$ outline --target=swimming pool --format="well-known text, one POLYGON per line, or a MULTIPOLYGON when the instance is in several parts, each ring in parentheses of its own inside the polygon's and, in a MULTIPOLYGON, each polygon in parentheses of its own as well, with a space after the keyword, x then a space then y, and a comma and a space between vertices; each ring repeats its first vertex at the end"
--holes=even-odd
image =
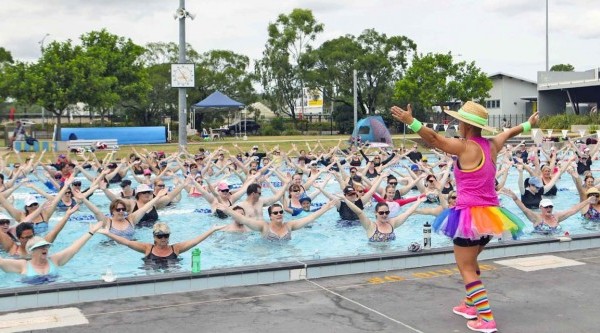
MULTIPOLYGON (((423 224, 434 219, 429 216, 412 216, 396 230, 397 240, 383 244, 369 243, 362 227, 341 227, 337 224, 338 214, 333 208, 309 228, 294 231, 290 242, 272 243, 263 240, 258 233, 236 234, 216 233, 198 246, 202 251, 202 269, 214 269, 284 262, 294 262, 312 259, 387 253, 405 251, 410 243, 416 241, 421 243, 423 224)), ((181 255, 182 260, 176 265, 159 269, 145 266, 141 254, 126 247, 109 242, 105 236, 96 234, 68 264, 60 269, 60 275, 55 282, 72 282, 96 280, 109 268, 119 277, 131 277, 191 270, 191 250, 181 255)), ((187 197, 184 191, 182 201, 173 207, 159 211, 160 220, 169 223, 172 230, 171 243, 188 239, 205 231, 213 224, 229 223, 229 220, 220 220, 207 213, 209 206, 203 199, 187 197)), ((84 206, 67 224, 55 242, 51 252, 59 251, 87 231, 91 213, 84 206)), ((563 175, 557 185, 559 192, 554 202, 556 212, 565 209, 578 202, 575 186, 569 175, 563 175)), ((563 229, 573 235, 600 231, 599 224, 587 223, 577 214, 562 223, 563 229)), ((512 201, 502 196, 502 204, 523 219, 527 226, 523 238, 537 238, 546 236, 533 234, 531 225, 512 201)), ((0 272, 0 288, 25 286, 19 275, 0 272)), ((104 212, 108 212, 109 201, 102 192, 97 192, 92 199, 104 212)), ((431 236, 433 248, 452 245, 446 237, 435 234, 431 236)), ((135 238, 144 242, 152 242, 151 229, 137 229, 135 238)), ((518 193, 517 174, 513 169, 505 186, 518 193)), ((326 187, 333 193, 340 193, 339 185, 332 180, 326 187)), ((20 189, 15 195, 18 203, 29 193, 28 189, 20 189)), ((316 204, 327 202, 325 197, 319 196, 312 201, 316 204)), ((63 213, 57 212, 51 220, 51 228, 63 213)), ((373 207, 367 207, 367 214, 373 218, 373 207)), ((264 188, 265 196, 269 196, 268 190, 264 188)), ((231 177, 230 182, 235 185, 235 180, 231 177)), ((117 190, 118 186, 112 185, 113 190, 117 190)), ((274 178, 275 186, 280 185, 274 178)), ((417 194, 411 191, 408 196, 417 194)))

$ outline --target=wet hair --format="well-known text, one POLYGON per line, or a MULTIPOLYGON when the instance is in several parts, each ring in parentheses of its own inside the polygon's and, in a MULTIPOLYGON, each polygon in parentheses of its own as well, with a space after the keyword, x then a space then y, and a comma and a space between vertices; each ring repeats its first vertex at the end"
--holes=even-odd
POLYGON ((268 214, 271 215, 272 213, 273 208, 276 207, 283 208, 281 204, 275 203, 277 204, 274 204, 268 207, 268 214))
POLYGON ((238 205, 237 205, 233 207, 232 206, 232 210, 237 211, 235 210, 240 210, 245 213, 245 209, 242 207, 238 205))
POLYGON ((258 192, 259 191, 257 190, 262 188, 261 185, 254 183, 252 183, 247 187, 246 194, 249 195, 253 194, 258 192))
POLYGON ((27 230, 31 230, 34 234, 35 235, 34 227, 33 223, 27 222, 21 222, 23 223, 19 223, 16 228, 15 231, 17 238, 20 238, 23 232, 27 230))
POLYGON ((389 210, 389 207, 387 203, 383 202, 380 202, 376 204, 375 208, 375 212, 377 212, 380 207, 384 207, 384 206, 388 208, 389 210))
POLYGON ((120 199, 115 199, 117 200, 112 201, 109 207, 109 211, 111 212, 115 211, 117 207, 119 204, 122 205, 127 209, 127 205, 126 205, 125 201, 124 201, 120 199))

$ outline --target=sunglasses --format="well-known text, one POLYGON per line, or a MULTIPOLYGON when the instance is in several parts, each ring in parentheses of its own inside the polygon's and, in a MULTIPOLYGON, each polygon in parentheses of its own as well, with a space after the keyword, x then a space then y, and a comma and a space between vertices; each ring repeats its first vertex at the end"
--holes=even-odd
POLYGON ((170 236, 170 234, 161 234, 157 235, 155 234, 154 236, 159 239, 163 239, 171 237, 170 236))
POLYGON ((262 193, 260 192, 254 192, 258 195, 261 196, 262 193))
POLYGON ((80 183, 73 183, 72 186, 79 187, 81 187, 82 184, 80 183))
POLYGON ((358 190, 358 193, 365 193, 365 191, 363 190, 358 190))
POLYGON ((398 183, 399 182, 391 182, 387 184, 391 185, 396 186, 398 183))
POLYGON ((457 196, 452 196, 450 197, 449 198, 449 199, 453 199, 456 200, 457 198, 457 196))
POLYGON ((594 193, 596 194, 592 194, 588 195, 588 198, 592 196, 599 198, 600 198, 600 194, 594 193))
POLYGON ((281 211, 274 211, 270 214, 273 215, 283 215, 283 210, 279 210, 281 211))
POLYGON ((32 235, 26 236, 20 236, 21 239, 30 239, 34 237, 33 233, 32 235))
POLYGON ((39 205, 38 203, 34 203, 32 204, 26 207, 35 207, 39 205))
POLYGON ((345 195, 349 196, 353 196, 357 194, 356 192, 350 192, 352 193, 348 193, 345 195))
POLYGON ((542 207, 545 208, 553 209, 553 207, 555 206, 549 205, 551 206, 542 207))
POLYGON ((389 209, 388 211, 378 211, 377 214, 381 216, 385 215, 389 215, 390 213, 389 209))
POLYGON ((164 188, 165 186, 165 184, 157 184, 156 187, 159 187, 164 188))
POLYGON ((292 192, 296 193, 300 192, 300 190, 292 190, 292 192))
POLYGON ((220 190, 220 192, 224 193, 228 193, 231 191, 228 189, 223 189, 225 190, 220 190))
POLYGON ((2 220, 1 222, 0 220, 0 225, 9 225, 10 223, 10 221, 8 220, 2 220))
POLYGON ((120 207, 121 208, 116 208, 115 211, 118 212, 125 212, 126 210, 126 208, 120 207))
POLYGON ((65 196, 66 194, 71 195, 72 195, 72 192, 65 192, 65 196))

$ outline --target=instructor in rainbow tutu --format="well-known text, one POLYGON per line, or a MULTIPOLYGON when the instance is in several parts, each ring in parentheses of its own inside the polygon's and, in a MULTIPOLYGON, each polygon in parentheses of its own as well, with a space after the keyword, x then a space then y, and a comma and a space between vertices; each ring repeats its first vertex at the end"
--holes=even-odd
POLYGON ((495 190, 496 156, 508 139, 528 130, 537 123, 539 118, 537 112, 532 115, 527 122, 511 128, 489 139, 482 137, 482 130, 495 132, 494 128, 488 127, 488 112, 484 107, 468 100, 458 111, 444 111, 459 121, 459 133, 463 139, 447 138, 424 126, 412 114, 412 107, 408 105, 406 110, 396 106, 391 108, 393 117, 407 125, 413 131, 421 136, 428 144, 445 152, 457 156, 454 167, 458 198, 455 207, 447 209, 438 216, 432 226, 434 231, 442 233, 453 239, 455 259, 466 289, 466 296, 459 306, 453 307, 453 312, 467 319, 475 319, 467 321, 467 327, 474 331, 488 333, 497 331, 496 323, 489 303, 486 289, 480 278, 478 256, 493 236, 502 236, 503 231, 510 231, 515 239, 522 231, 525 225, 520 219, 499 205, 498 195, 495 190))

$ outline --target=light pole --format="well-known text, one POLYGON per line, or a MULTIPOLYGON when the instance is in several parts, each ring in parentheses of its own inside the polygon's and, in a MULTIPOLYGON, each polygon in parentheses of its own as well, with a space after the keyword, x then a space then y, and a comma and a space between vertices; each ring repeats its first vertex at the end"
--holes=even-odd
MULTIPOLYGON (((187 144, 187 110, 186 89, 185 84, 178 88, 179 125, 178 128, 178 143, 181 151, 187 144)), ((194 15, 185 10, 185 0, 180 0, 180 5, 175 14, 174 18, 179 20, 179 56, 178 60, 180 64, 186 64, 186 58, 185 19, 189 17, 194 20, 194 15)), ((172 73, 172 75, 177 75, 177 73, 172 73)), ((190 73, 193 77, 193 73, 190 73)))
POLYGON ((549 70, 549 47, 548 28, 548 0, 546 0, 546 72, 550 71, 549 70))

